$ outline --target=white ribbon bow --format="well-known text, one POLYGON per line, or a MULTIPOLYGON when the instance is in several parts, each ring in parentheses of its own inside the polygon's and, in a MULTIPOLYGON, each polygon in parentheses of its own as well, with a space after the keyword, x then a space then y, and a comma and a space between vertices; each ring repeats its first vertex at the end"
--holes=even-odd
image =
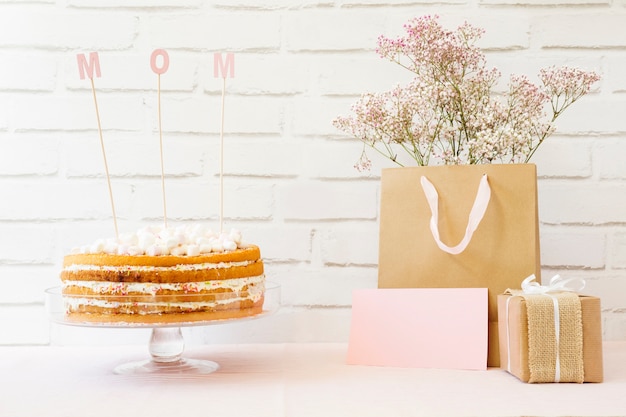
POLYGON ((524 279, 521 285, 522 291, 526 294, 545 294, 565 291, 570 292, 580 292, 585 287, 586 283, 584 279, 580 278, 572 278, 564 279, 557 275, 552 277, 548 285, 542 285, 535 281, 537 277, 533 274, 524 279))

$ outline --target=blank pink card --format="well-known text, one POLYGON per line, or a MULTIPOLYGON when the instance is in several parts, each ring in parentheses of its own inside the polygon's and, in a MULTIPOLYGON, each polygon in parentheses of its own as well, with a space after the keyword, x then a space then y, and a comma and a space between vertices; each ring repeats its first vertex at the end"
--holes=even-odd
POLYGON ((347 359, 347 364, 398 367, 435 368, 481 370, 487 370, 488 324, 488 295, 486 288, 456 288, 450 289, 436 288, 420 289, 373 289, 355 290, 353 294, 352 317, 347 359))

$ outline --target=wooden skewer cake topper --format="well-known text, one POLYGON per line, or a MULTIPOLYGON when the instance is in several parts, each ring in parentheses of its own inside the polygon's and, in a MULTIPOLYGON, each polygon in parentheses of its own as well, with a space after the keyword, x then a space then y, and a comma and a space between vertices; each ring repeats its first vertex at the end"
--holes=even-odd
POLYGON ((151 56, 150 63, 152 71, 157 74, 157 90, 158 112, 158 120, 159 136, 160 152, 161 174, 161 182, 163 206, 164 227, 167 228, 167 214, 165 190, 165 182, 164 165, 163 148, 161 106, 161 74, 163 74, 169 69, 169 55, 164 49, 155 49, 151 56), (162 57, 162 63, 158 66, 157 61, 158 57, 162 57))
POLYGON ((219 215, 220 232, 223 232, 224 204, 224 182, 223 178, 224 174, 224 125, 225 103, 226 82, 227 74, 229 78, 234 78, 234 53, 227 53, 225 62, 221 53, 214 53, 214 77, 217 78, 221 77, 223 81, 222 85, 221 104, 220 138, 220 172, 219 176, 220 186, 220 217, 219 215))
MULTIPOLYGON (((220 171, 219 175, 220 187, 220 212, 219 216, 220 232, 223 232, 224 206, 224 126, 225 109, 226 78, 234 78, 234 53, 226 53, 226 60, 221 53, 214 53, 214 78, 222 78, 220 136, 220 171)), ((118 226, 107 159, 104 144, 100 118, 94 79, 94 70, 97 77, 101 76, 99 57, 97 52, 89 52, 89 61, 84 54, 77 54, 77 60, 79 71, 80 79, 90 78, 96 114, 99 135, 112 212, 116 238, 119 238, 118 226)), ((164 226, 167 227, 167 213, 165 191, 164 158, 163 153, 162 126, 161 101, 161 86, 160 77, 169 69, 169 55, 164 49, 155 49, 151 55, 150 63, 152 71, 157 74, 157 89, 160 154, 164 226), (158 63, 159 56, 162 60, 158 63)))
POLYGON ((104 144, 98 105, 94 80, 94 69, 96 77, 101 77, 101 72, 98 53, 96 52, 90 52, 88 62, 85 54, 77 54, 77 60, 80 79, 84 80, 86 75, 90 79, 92 92, 95 108, 98 129, 106 176, 113 219, 116 238, 120 237, 119 236, 117 221, 109 171, 104 144))

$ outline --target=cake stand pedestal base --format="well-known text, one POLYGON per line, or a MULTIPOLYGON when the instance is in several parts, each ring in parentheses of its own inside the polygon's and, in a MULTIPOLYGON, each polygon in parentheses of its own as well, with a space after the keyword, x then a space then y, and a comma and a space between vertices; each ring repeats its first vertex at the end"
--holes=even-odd
MULTIPOLYGON (((151 358, 137 362, 133 362, 120 365, 113 369, 113 373, 127 375, 155 375, 194 374, 198 375, 209 374, 218 370, 220 366, 216 363, 208 360, 191 359, 183 358, 184 342, 181 331, 182 327, 215 325, 250 320, 254 320, 274 314, 280 308, 280 285, 266 280, 264 287, 264 295, 262 311, 258 312, 250 310, 243 311, 247 306, 240 306, 240 311, 233 307, 235 313, 244 313, 248 312, 252 315, 214 320, 190 320, 184 315, 180 315, 180 322, 170 319, 158 322, 159 317, 154 317, 141 321, 141 315, 134 316, 132 322, 126 322, 111 314, 111 321, 103 321, 101 316, 97 316, 99 320, 89 318, 89 314, 81 314, 79 318, 68 315, 69 305, 76 295, 64 295, 61 287, 48 288, 45 292, 45 300, 46 308, 53 322, 64 325, 89 327, 134 328, 151 328, 151 334, 149 345, 149 351, 151 358)), ((157 305, 171 302, 171 295, 145 296, 147 303, 157 305)), ((123 302, 124 296, 114 295, 114 302, 123 302)), ((137 296, 132 296, 127 302, 137 302, 137 296)), ((193 299, 194 295, 189 293, 185 299, 193 299)), ((103 296, 97 295, 93 298, 99 301, 103 296)), ((85 298, 84 294, 78 297, 85 298)))
POLYGON ((151 355, 151 359, 123 364, 116 367, 113 372, 117 374, 202 374, 209 374, 219 369, 219 364, 208 360, 187 359, 182 357, 184 346, 184 342, 180 327, 156 327, 152 329, 149 345, 149 350, 151 355))

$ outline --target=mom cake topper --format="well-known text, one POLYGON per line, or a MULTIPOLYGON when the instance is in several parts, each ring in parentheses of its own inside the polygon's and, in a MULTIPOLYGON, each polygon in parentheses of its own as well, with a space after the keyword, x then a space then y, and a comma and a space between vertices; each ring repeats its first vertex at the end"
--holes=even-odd
POLYGON ((165 192, 165 180, 164 167, 163 148, 161 114, 161 75, 167 71, 169 67, 169 55, 164 49, 155 49, 151 55, 150 64, 152 71, 157 74, 157 99, 159 139, 160 156, 161 178, 163 209, 164 227, 167 228, 167 214, 165 192), (161 65, 157 65, 157 58, 162 57, 161 65))
MULTIPOLYGON (((119 238, 119 233, 110 176, 104 143, 95 85, 94 77, 100 78, 102 74, 98 52, 90 52, 88 57, 83 53, 77 54, 77 61, 80 79, 90 78, 91 87, 96 115, 98 131, 103 159, 116 238, 119 238)), ((233 52, 224 54, 217 52, 213 54, 213 72, 214 78, 222 78, 220 129, 220 142, 219 199, 220 203, 219 218, 220 232, 223 232, 224 204, 224 122, 225 109, 226 78, 234 78, 235 69, 233 52)), ((165 193, 165 177, 163 147, 161 92, 161 76, 169 70, 170 58, 166 50, 162 49, 155 49, 150 56, 150 68, 157 76, 157 103, 160 161, 164 227, 167 227, 167 209, 165 193)))
POLYGON ((112 190, 105 148, 103 139, 101 123, 94 79, 94 70, 96 75, 99 79, 101 76, 101 72, 98 52, 89 52, 89 62, 84 54, 77 54, 77 60, 80 79, 84 80, 86 75, 90 79, 92 92, 96 115, 99 136, 103 158, 105 171, 107 182, 109 195, 116 238, 118 238, 119 234, 112 190))

